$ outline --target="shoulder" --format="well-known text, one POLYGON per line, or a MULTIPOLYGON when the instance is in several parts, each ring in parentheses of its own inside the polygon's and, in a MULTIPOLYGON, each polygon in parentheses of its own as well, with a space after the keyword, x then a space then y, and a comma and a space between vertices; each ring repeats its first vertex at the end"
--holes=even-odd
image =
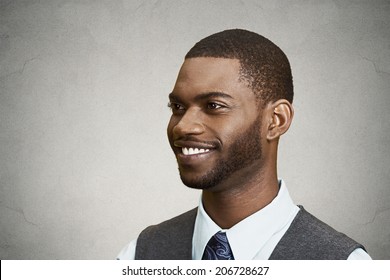
POLYGON ((149 226, 141 232, 137 240, 135 259, 178 259, 178 256, 182 256, 182 258, 191 258, 191 250, 187 250, 191 248, 194 225, 197 213, 197 207, 191 210, 173 218, 156 225, 149 226))
POLYGON ((184 227, 189 226, 193 229, 193 225, 197 214, 197 208, 188 211, 171 219, 165 221, 156 225, 152 225, 144 229, 140 234, 139 238, 143 238, 145 236, 149 237, 147 238, 151 238, 154 236, 164 234, 164 235, 169 233, 170 231, 172 235, 175 231, 179 230, 184 227))
POLYGON ((300 205, 300 210, 287 231, 276 247, 275 250, 271 256, 274 258, 291 259, 347 259, 348 257, 355 249, 360 248, 365 249, 362 245, 342 233, 337 231, 308 212, 300 205))
POLYGON ((306 239, 315 240, 319 240, 322 244, 333 247, 354 247, 358 243, 346 235, 334 229, 330 226, 317 218, 308 212, 300 205, 300 211, 296 218, 296 226, 295 230, 298 231, 302 228, 306 230, 304 235, 306 239))

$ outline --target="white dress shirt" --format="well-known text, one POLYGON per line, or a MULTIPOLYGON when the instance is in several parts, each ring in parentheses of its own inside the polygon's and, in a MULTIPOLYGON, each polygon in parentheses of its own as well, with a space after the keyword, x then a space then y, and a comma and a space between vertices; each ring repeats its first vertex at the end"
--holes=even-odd
MULTIPOLYGON (((238 260, 264 260, 268 259, 278 243, 287 230, 300 209, 293 203, 283 180, 280 180, 280 189, 277 195, 272 202, 262 209, 241 221, 229 229, 222 229, 208 216, 203 207, 201 198, 199 204, 196 218, 192 243, 192 260, 201 260, 206 245, 212 236, 219 231, 225 231, 235 259, 238 260)), ((122 249, 117 258, 118 259, 134 259, 135 255, 136 239, 122 249)), ((371 260, 370 256, 362 249, 358 248, 351 253, 347 260, 371 260)))

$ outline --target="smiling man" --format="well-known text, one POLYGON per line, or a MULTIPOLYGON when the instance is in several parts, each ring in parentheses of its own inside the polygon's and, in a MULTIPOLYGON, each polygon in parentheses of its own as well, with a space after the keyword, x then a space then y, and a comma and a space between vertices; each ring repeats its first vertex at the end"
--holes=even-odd
POLYGON ((170 220, 147 228, 133 241, 120 252, 117 259, 370 259, 362 245, 330 227, 310 214, 301 206, 296 206, 290 198, 285 182, 277 177, 277 152, 279 139, 289 128, 294 116, 292 75, 287 57, 277 46, 267 39, 250 31, 235 29, 214 34, 200 41, 189 51, 181 68, 175 85, 169 96, 169 103, 172 113, 167 130, 169 142, 177 160, 181 179, 187 187, 203 190, 198 207, 170 220))

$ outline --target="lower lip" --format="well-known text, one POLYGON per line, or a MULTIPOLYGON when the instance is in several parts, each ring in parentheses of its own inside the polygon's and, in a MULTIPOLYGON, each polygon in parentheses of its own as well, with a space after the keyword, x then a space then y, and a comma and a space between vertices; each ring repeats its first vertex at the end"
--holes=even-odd
POLYGON ((204 153, 188 155, 185 155, 182 153, 181 152, 176 155, 177 157, 178 162, 181 164, 188 165, 199 164, 206 160, 212 155, 213 151, 214 150, 210 150, 210 151, 204 153))

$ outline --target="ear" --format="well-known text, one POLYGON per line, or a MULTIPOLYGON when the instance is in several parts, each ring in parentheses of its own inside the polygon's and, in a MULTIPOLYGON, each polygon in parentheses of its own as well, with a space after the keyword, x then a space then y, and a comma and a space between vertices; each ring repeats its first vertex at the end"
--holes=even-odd
POLYGON ((269 104, 269 119, 267 135, 267 140, 270 141, 277 139, 286 132, 289 128, 293 119, 294 111, 292 104, 288 101, 284 99, 281 99, 269 104))

